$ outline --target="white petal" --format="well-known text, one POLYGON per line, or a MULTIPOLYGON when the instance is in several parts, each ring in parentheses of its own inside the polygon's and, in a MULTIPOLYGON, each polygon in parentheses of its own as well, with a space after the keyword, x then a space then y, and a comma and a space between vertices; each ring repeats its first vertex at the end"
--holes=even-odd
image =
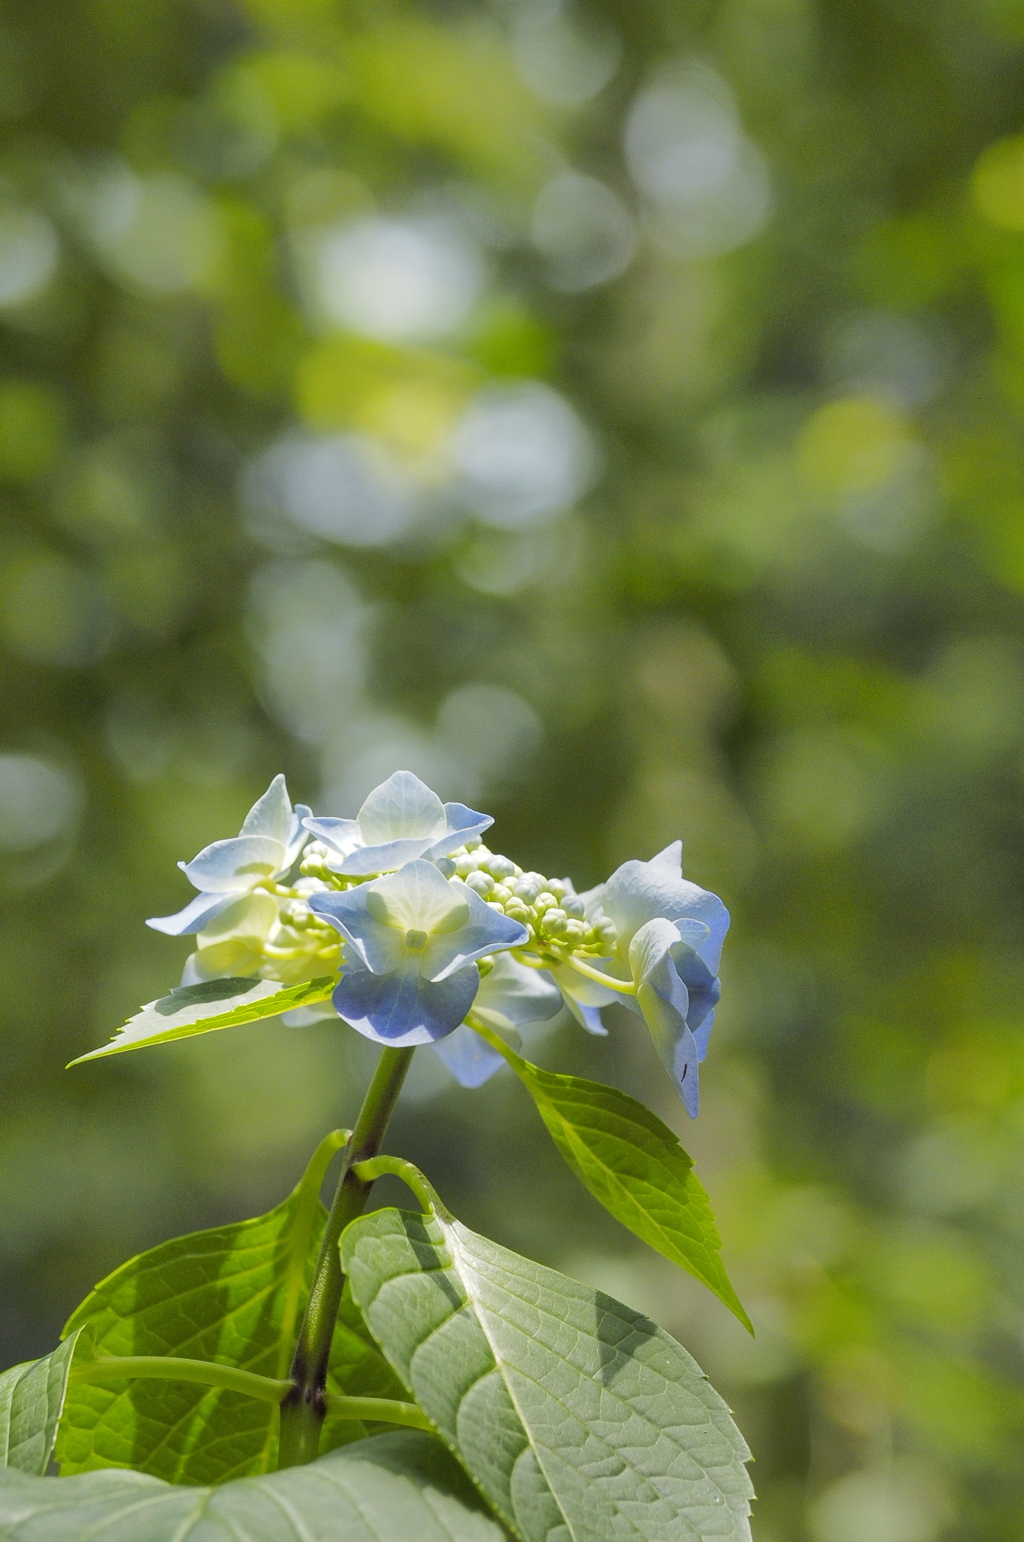
POLYGON ((241 836, 267 836, 286 846, 290 834, 292 815, 292 805, 288 794, 284 774, 278 774, 272 781, 268 789, 251 808, 244 821, 240 832, 241 836))
POLYGON ((370 793, 359 811, 358 822, 364 843, 368 845, 382 844, 397 839, 423 837, 440 837, 448 827, 442 801, 413 773, 404 770, 396 772, 370 793))

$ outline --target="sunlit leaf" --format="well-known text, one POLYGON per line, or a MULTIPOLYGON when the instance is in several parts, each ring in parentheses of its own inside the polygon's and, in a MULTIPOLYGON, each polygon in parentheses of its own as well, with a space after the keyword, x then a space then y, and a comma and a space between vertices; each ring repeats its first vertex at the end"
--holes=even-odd
MULTIPOLYGON (((100 1355, 163 1355, 222 1362, 277 1379, 287 1376, 325 1214, 318 1192, 327 1164, 341 1142, 341 1131, 320 1146, 302 1181, 286 1201, 262 1217, 177 1238, 131 1260, 102 1282, 72 1315, 67 1333, 89 1323, 94 1351, 100 1355)), ((279 1413, 275 1405, 234 1392, 191 1383, 140 1379, 120 1382, 76 1382, 70 1387, 57 1441, 57 1457, 64 1475, 110 1466, 128 1466, 176 1482, 219 1482, 270 1470, 276 1458, 279 1413)), ((405 1392, 363 1328, 358 1313, 347 1303, 334 1335, 329 1390, 350 1395, 402 1398, 405 1392)), ((331 1444, 363 1435, 363 1426, 332 1421, 331 1444)))
POLYGON ((730 1282, 720 1257, 721 1243, 706 1194, 674 1132, 642 1104, 617 1089, 578 1077, 550 1073, 528 1062, 495 1040, 506 1060, 530 1092, 553 1139, 567 1162, 593 1196, 629 1230, 708 1286, 752 1333, 751 1323, 730 1282))
POLYGON ((412 1393, 504 1521, 526 1542, 694 1542, 702 1539, 748 1542, 751 1487, 743 1464, 750 1456, 728 1410, 686 1351, 646 1317, 604 1295, 474 1234, 452 1218, 435 1197, 426 1216, 386 1208, 353 1222, 342 1236, 342 1255, 354 1296, 378 1341, 412 1393))
POLYGON ((242 1479, 219 1488, 173 1486, 138 1472, 110 1471, 69 1478, 28 1477, 12 1471, 0 1472, 0 1535, 56 1542, 204 1542, 340 1542, 501 1542, 501 1529, 482 1510, 478 1497, 440 1442, 425 1433, 402 1431, 372 1437, 331 1453, 312 1464, 263 1477, 242 1479))
POLYGON ((130 1019, 109 1044, 78 1057, 71 1065, 154 1044, 166 1042, 273 1016, 292 1009, 320 1002, 330 996, 337 982, 333 976, 325 976, 293 986, 254 978, 227 978, 174 988, 165 996, 146 1005, 130 1019))
POLYGON ((77 1331, 50 1354, 38 1360, 17 1365, 0 1374, 0 1466, 38 1475, 45 1473, 54 1442, 57 1426, 64 1404, 68 1375, 78 1336, 77 1331))

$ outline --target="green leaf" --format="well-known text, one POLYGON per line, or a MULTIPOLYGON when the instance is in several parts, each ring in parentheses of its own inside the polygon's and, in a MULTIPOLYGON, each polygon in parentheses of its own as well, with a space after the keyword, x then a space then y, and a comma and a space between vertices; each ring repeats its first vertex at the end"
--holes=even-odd
POLYGON ((229 1483, 222 1487, 171 1487, 156 1478, 133 1472, 109 1471, 69 1478, 28 1477, 14 1472, 0 1472, 0 1535, 31 1542, 190 1542, 391 1542, 501 1542, 501 1529, 482 1509, 479 1499, 440 1442, 428 1434, 404 1431, 367 1438, 323 1457, 313 1464, 229 1483))
POLYGON ((487 1036, 530 1092, 547 1127, 563 1157, 592 1195, 621 1223, 664 1256, 690 1272, 718 1296, 752 1334, 752 1325, 730 1282, 720 1256, 721 1242, 705 1190, 695 1175, 692 1162, 673 1131, 642 1104, 614 1088, 577 1077, 547 1072, 516 1055, 498 1036, 487 1036))
POLYGON ((142 1007, 107 1045, 78 1057, 72 1065, 154 1044, 166 1042, 273 1016, 301 1006, 308 1006, 327 999, 337 984, 335 976, 324 976, 292 986, 255 978, 227 978, 173 989, 165 996, 142 1007))
POLYGON ((342 1236, 342 1261, 367 1324, 410 1390, 502 1519, 526 1542, 749 1542, 749 1452, 727 1409, 687 1352, 655 1324, 619 1302, 477 1236, 456 1222, 431 1192, 428 1215, 385 1209, 353 1221, 342 1236))
POLYGON ((38 1475, 45 1473, 53 1447, 58 1423, 64 1404, 69 1372, 78 1337, 77 1332, 50 1354, 38 1360, 19 1364, 0 1374, 0 1466, 38 1475))
MULTIPOLYGON (((72 1315, 66 1333, 89 1324, 96 1355, 162 1355, 224 1363, 277 1379, 287 1376, 326 1213, 318 1194, 329 1161, 346 1136, 338 1131, 322 1143, 301 1182, 287 1200, 263 1217, 174 1239, 126 1263, 100 1284, 72 1315)), ((214 1483, 271 1470, 277 1457, 278 1407, 235 1392, 187 1382, 147 1380, 94 1383, 72 1379, 58 1436, 57 1456, 64 1475, 110 1466, 129 1466, 178 1483, 214 1483)), ((404 1398, 404 1391, 349 1303, 335 1332, 328 1391, 355 1396, 404 1398)), ((364 1435, 362 1425, 332 1421, 331 1444, 364 1435)))

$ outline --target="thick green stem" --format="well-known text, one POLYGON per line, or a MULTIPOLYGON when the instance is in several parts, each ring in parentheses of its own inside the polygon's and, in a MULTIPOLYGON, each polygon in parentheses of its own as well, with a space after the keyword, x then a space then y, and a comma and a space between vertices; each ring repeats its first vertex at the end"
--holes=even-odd
POLYGON ((239 1392, 260 1400, 278 1402, 289 1392, 291 1383, 266 1377, 232 1366, 192 1359, 160 1356, 102 1356, 77 1363, 71 1373, 71 1381, 91 1383, 132 1379, 150 1379, 195 1382, 239 1392))
MULTIPOLYGON (((260 1400, 278 1403, 291 1391, 292 1383, 288 1380, 277 1380, 228 1365, 185 1358, 158 1356, 100 1356, 77 1363, 70 1374, 72 1383, 100 1383, 136 1379, 184 1381, 235 1391, 260 1400)), ((327 1412, 342 1419, 391 1423, 427 1430, 433 1430, 432 1423, 417 1405, 389 1399, 341 1396, 325 1396, 327 1412)))
POLYGON ((356 1164, 377 1155, 415 1050, 384 1048, 344 1155, 342 1170, 323 1235, 312 1287, 300 1331, 291 1372, 292 1389, 282 1404, 279 1469, 312 1461, 318 1455, 321 1427, 327 1409, 325 1390, 331 1344, 344 1285, 337 1243, 343 1230, 364 1209, 371 1185, 351 1171, 356 1164))

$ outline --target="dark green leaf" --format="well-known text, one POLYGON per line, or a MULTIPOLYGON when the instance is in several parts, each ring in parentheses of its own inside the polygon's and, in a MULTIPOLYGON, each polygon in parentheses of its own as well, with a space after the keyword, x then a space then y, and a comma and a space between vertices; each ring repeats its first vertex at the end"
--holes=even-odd
MULTIPOLYGON (((89 1323, 95 1352, 100 1355, 163 1355, 222 1362, 277 1379, 287 1376, 325 1214, 318 1192, 328 1162, 341 1141, 340 1134, 324 1142, 291 1197, 263 1217, 174 1239, 128 1262, 102 1282, 70 1318, 67 1333, 89 1323)), ((57 1444, 57 1456, 65 1476, 111 1465, 132 1467, 178 1483, 215 1483, 270 1470, 276 1460, 278 1409, 235 1392, 190 1383, 140 1379, 121 1382, 75 1382, 69 1390, 57 1444)), ((329 1391, 401 1399, 404 1391, 368 1336, 357 1313, 349 1308, 334 1333, 329 1391)), ((331 1444, 363 1435, 361 1425, 332 1423, 331 1444)))
POLYGON ((235 978, 205 982, 200 985, 174 988, 168 995, 146 1005, 126 1023, 110 1043, 77 1058, 72 1065, 154 1044, 166 1042, 269 1017, 303 1006, 308 1006, 329 998, 337 982, 334 976, 326 976, 296 985, 285 986, 277 982, 257 979, 235 978))
POLYGON ((78 1337, 76 1332, 50 1354, 38 1360, 18 1365, 0 1374, 0 1466, 38 1475, 44 1474, 53 1448, 58 1423, 64 1404, 70 1366, 78 1337))
POLYGON ((727 1409, 687 1352, 655 1324, 624 1305, 472 1233, 452 1218, 435 1199, 428 1216, 384 1209, 351 1223, 342 1237, 342 1255, 355 1298, 379 1343, 409 1388, 503 1520, 528 1542, 749 1542, 749 1453, 727 1409))
POLYGON ((229 1483, 222 1487, 171 1487, 156 1478, 133 1472, 98 1472, 66 1479, 30 1477, 11 1472, 0 1473, 0 1535, 24 1542, 248 1542, 501 1542, 502 1534, 440 1442, 426 1434, 404 1430, 359 1441, 303 1467, 229 1483))
POLYGON ((730 1282, 720 1256, 721 1243, 706 1193, 675 1133, 642 1104, 614 1088, 577 1077, 547 1072, 521 1058, 496 1038, 494 1042, 534 1098, 539 1111, 561 1154, 592 1195, 629 1230, 709 1287, 752 1333, 752 1325, 730 1282))

